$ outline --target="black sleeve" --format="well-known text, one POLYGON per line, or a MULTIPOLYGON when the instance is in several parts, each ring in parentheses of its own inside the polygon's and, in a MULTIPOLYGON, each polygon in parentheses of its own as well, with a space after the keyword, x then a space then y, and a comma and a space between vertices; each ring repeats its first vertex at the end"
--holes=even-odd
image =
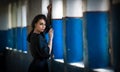
POLYGON ((51 20, 52 13, 52 9, 51 5, 52 7, 51 3, 48 7, 48 8, 47 21, 46 26, 45 33, 48 33, 50 29, 51 27, 52 29, 52 18, 51 20))
POLYGON ((38 39, 39 43, 38 41, 39 45, 39 50, 42 57, 49 57, 50 56, 49 53, 49 48, 47 43, 43 37, 41 36, 39 36, 39 41, 38 39))

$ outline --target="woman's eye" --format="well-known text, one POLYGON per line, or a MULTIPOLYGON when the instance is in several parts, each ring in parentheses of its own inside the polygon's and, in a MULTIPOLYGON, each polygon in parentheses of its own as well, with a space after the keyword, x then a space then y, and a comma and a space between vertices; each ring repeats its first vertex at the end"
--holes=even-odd
POLYGON ((40 23, 40 25, 43 25, 43 23, 40 23))
POLYGON ((46 24, 40 23, 40 25, 44 25, 46 24))

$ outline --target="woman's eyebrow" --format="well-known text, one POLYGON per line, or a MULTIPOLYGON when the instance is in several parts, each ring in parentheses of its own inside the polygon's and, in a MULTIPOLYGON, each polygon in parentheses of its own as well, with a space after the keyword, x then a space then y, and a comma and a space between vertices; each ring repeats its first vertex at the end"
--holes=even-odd
POLYGON ((45 24, 46 26, 46 23, 39 22, 41 23, 39 24, 45 24))

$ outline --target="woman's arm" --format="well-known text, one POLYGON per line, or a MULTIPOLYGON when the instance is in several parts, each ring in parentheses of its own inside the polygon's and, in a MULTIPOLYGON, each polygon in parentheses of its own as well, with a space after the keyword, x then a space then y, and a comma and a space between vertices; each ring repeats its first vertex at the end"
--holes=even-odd
POLYGON ((51 17, 52 13, 51 15, 52 11, 52 4, 49 4, 47 8, 48 12, 47 17, 48 24, 51 24, 51 17))
POLYGON ((53 29, 52 28, 50 29, 48 35, 49 33, 49 39, 48 46, 50 49, 49 54, 51 54, 52 48, 53 35, 53 29))
POLYGON ((45 33, 48 33, 51 28, 52 28, 51 19, 52 8, 52 4, 49 4, 47 8, 48 11, 47 16, 47 22, 46 26, 45 33))
MULTIPOLYGON (((49 35, 49 39, 48 46, 50 49, 49 53, 50 55, 52 50, 52 46, 53 34, 53 29, 50 27, 50 29, 48 33, 49 35)), ((50 24, 48 26, 51 26, 51 18, 52 8, 52 4, 49 4, 47 8, 48 10, 47 18, 48 22, 47 24, 50 24)))

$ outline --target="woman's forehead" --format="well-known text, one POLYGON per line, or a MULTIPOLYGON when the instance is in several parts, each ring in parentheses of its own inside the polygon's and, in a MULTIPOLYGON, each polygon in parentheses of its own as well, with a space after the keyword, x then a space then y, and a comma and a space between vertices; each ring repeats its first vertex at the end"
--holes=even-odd
POLYGON ((41 19, 37 22, 44 23, 45 23, 47 22, 43 19, 41 19))

